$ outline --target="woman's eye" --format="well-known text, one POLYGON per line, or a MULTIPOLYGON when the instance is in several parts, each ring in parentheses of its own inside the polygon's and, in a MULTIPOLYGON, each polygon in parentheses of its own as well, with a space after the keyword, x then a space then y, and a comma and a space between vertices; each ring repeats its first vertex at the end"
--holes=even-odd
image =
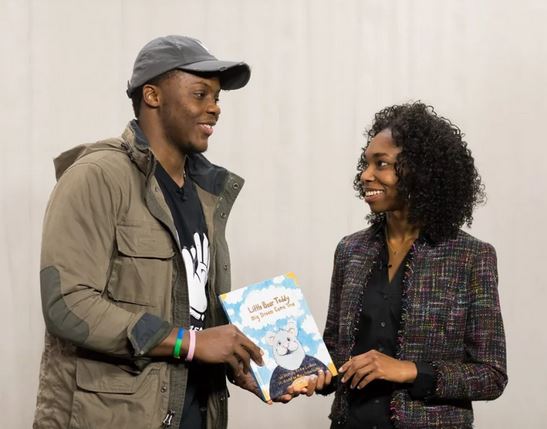
POLYGON ((205 97, 205 93, 203 92, 197 92, 194 94, 197 98, 201 98, 205 97))
POLYGON ((382 167, 386 167, 390 164, 385 161, 378 161, 377 163, 377 167, 384 168, 382 167))

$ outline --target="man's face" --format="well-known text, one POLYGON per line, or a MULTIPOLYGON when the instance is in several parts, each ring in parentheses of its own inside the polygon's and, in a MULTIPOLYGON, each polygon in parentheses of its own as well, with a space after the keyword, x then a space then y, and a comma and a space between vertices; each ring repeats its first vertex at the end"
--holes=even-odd
POLYGON ((361 181, 365 191, 365 202, 368 203, 372 211, 376 213, 400 210, 404 208, 404 204, 398 194, 397 188, 398 178, 395 168, 397 157, 402 149, 394 144, 390 129, 386 129, 377 134, 371 141, 365 152, 366 161, 367 161, 366 169, 361 173, 361 181))
POLYGON ((220 113, 219 101, 220 83, 218 78, 204 78, 178 70, 168 78, 162 81, 158 85, 159 102, 158 111, 161 130, 168 143, 172 145, 185 154, 206 152, 208 145, 208 138, 212 135, 214 126, 218 120, 220 113))

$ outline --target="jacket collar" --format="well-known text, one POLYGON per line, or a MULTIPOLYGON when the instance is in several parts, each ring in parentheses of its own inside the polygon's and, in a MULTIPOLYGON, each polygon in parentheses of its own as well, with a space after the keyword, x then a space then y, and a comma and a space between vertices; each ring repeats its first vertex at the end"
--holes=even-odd
MULTIPOLYGON (((229 173, 225 168, 215 165, 210 162, 201 154, 195 153, 187 156, 187 171, 189 176, 195 183, 206 191, 217 196, 221 193, 229 173)), ((122 147, 126 152, 129 157, 136 165, 147 177, 154 172, 156 161, 150 149, 148 141, 141 128, 136 120, 132 120, 128 125, 122 135, 122 147)))

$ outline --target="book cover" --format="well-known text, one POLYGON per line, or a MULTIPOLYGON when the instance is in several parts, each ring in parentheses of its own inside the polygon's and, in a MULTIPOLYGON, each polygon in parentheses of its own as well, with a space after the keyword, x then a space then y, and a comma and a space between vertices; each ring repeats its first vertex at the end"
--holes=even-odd
POLYGON ((220 300, 230 322, 235 325, 263 350, 264 366, 260 367, 251 361, 252 371, 265 401, 275 398, 285 393, 291 384, 305 384, 307 375, 316 374, 320 369, 324 371, 329 370, 333 376, 338 374, 324 343, 301 290, 297 285, 295 276, 292 272, 220 295, 220 300))

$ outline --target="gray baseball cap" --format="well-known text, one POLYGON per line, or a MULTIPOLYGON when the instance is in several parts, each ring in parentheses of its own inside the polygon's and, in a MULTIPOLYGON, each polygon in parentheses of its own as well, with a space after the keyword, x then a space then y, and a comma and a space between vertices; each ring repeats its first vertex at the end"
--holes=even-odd
POLYGON ((174 69, 178 69, 197 74, 204 73, 217 75, 220 81, 221 89, 228 90, 238 89, 246 85, 250 78, 250 67, 244 62, 221 61, 214 57, 199 40, 184 36, 170 35, 154 39, 145 45, 138 54, 134 64, 133 72, 126 92, 130 98, 134 90, 157 76, 174 69))

